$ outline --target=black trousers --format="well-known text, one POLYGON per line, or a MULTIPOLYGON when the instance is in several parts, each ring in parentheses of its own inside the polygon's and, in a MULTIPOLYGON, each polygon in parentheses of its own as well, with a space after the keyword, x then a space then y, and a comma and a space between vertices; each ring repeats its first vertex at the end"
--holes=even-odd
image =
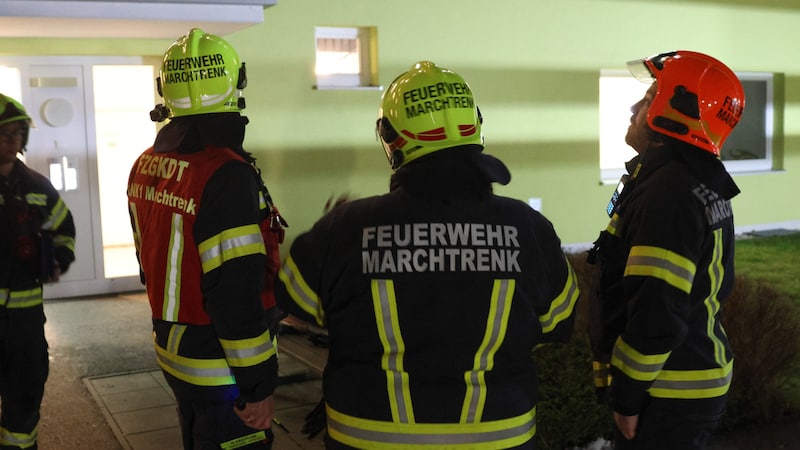
POLYGON ((49 371, 48 346, 44 331, 45 318, 43 304, 28 308, 16 308, 10 309, 0 305, 0 449, 10 449, 21 448, 36 449, 37 430, 40 418, 40 408, 49 371))
POLYGON ((723 412, 694 412, 678 411, 673 408, 667 409, 663 403, 657 400, 648 402, 640 415, 635 437, 631 440, 626 440, 615 426, 614 450, 704 450, 709 438, 717 428, 721 419, 723 412))
POLYGON ((163 371, 166 380, 175 394, 184 450, 211 450, 226 449, 271 450, 274 437, 272 430, 256 430, 245 425, 234 411, 234 404, 239 395, 238 389, 235 385, 227 386, 196 386, 178 379, 163 371))

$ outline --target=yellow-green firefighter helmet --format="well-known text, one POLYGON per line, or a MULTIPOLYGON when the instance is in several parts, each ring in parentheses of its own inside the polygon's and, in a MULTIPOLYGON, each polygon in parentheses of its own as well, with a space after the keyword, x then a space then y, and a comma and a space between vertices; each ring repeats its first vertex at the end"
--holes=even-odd
POLYGON ((205 33, 200 29, 194 28, 171 44, 163 56, 160 72, 157 82, 159 93, 164 99, 166 110, 158 107, 151 114, 153 120, 161 121, 168 117, 174 117, 223 112, 240 112, 245 106, 242 91, 246 85, 246 74, 245 67, 234 48, 225 40, 215 35, 205 33))
POLYGON ((30 127, 32 124, 32 120, 21 103, 12 98, 2 94, 0 94, 0 125, 17 121, 23 121, 30 127))
POLYGON ((393 169, 397 169, 404 165, 421 157, 446 148, 470 144, 482 145, 481 120, 471 89, 461 76, 448 69, 439 67, 431 61, 420 61, 393 81, 383 95, 378 114, 377 133, 393 169))

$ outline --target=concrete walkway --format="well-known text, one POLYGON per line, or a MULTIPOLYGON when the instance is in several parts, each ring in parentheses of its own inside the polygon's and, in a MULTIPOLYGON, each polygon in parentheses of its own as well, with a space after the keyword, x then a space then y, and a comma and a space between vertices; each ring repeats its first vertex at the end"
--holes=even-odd
MULTIPOLYGON (((50 375, 47 383, 39 431, 39 448, 45 450, 98 449, 166 450, 182 449, 173 396, 156 365, 152 345, 150 311, 144 293, 134 293, 127 295, 46 301, 45 308, 47 318, 46 331, 50 347, 50 375)), ((275 450, 323 449, 322 435, 308 439, 300 432, 305 417, 321 398, 321 381, 297 361, 281 355, 281 376, 298 378, 302 381, 280 385, 275 394, 276 417, 289 432, 275 426, 276 440, 275 450)))

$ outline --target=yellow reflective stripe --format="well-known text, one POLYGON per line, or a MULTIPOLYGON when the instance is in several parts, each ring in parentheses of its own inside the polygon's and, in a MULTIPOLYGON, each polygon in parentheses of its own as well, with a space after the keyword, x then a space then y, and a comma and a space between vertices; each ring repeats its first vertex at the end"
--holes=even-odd
POLYGON ((29 290, 11 291, 8 289, 4 289, 0 290, 0 306, 6 305, 5 306, 10 309, 16 309, 27 308, 37 306, 43 303, 42 288, 38 287, 29 290))
POLYGON ((279 278, 286 288, 288 293, 294 302, 304 311, 315 318, 319 326, 324 326, 324 313, 321 306, 319 296, 310 287, 304 279, 290 253, 281 269, 279 273, 279 278))
POLYGON ((691 290, 696 270, 695 264, 688 259, 669 250, 657 247, 647 246, 635 246, 630 249, 624 276, 648 276, 660 279, 688 294, 691 290))
POLYGON ((50 216, 46 222, 42 225, 42 229, 47 230, 56 230, 64 221, 67 218, 69 211, 66 205, 60 197, 57 201, 53 207, 50 212, 50 216))
POLYGON ((198 245, 203 272, 207 273, 219 267, 225 262, 241 257, 258 254, 266 255, 266 250, 260 229, 257 224, 249 224, 225 230, 207 239, 198 245))
POLYGON ((163 293, 164 298, 162 308, 162 319, 171 322, 177 322, 179 313, 181 298, 180 298, 182 274, 181 269, 184 245, 183 224, 183 218, 180 214, 174 213, 172 220, 165 272, 165 283, 163 293))
POLYGON ((594 383, 595 387, 605 387, 609 386, 611 381, 611 377, 609 371, 609 364, 597 361, 592 362, 593 371, 593 375, 594 383))
POLYGON ((628 344, 620 337, 615 343, 612 354, 611 365, 616 367, 629 377, 635 380, 648 382, 655 380, 671 353, 649 355, 641 353, 636 350, 628 344))
POLYGON ((272 357, 276 355, 275 346, 268 330, 256 337, 234 340, 222 339, 221 337, 219 340, 224 351, 229 365, 233 367, 246 367, 253 366, 268 360, 272 357))
POLYGON ((717 229, 713 231, 714 245, 712 253, 712 257, 708 269, 708 273, 710 282, 709 287, 709 295, 705 302, 707 313, 707 334, 713 345, 714 349, 715 360, 719 366, 724 366, 727 362, 725 354, 725 347, 723 343, 714 331, 716 322, 716 317, 722 307, 717 296, 724 278, 723 250, 722 235, 722 229, 717 229))
POLYGON ((244 447, 250 444, 260 442, 264 442, 267 438, 264 430, 260 431, 243 436, 221 443, 220 446, 222 450, 232 450, 244 447))
POLYGON ((136 204, 133 202, 129 202, 129 209, 133 218, 133 231, 134 243, 137 254, 138 257, 141 249, 140 236, 141 234, 138 213, 136 204))
POLYGON ((475 423, 400 423, 379 421, 355 417, 336 411, 326 404, 328 434, 337 441, 353 447, 373 450, 442 449, 468 449, 497 450, 515 447, 531 440, 536 434, 536 407, 519 416, 506 419, 475 423))
POLYGON ((23 433, 13 432, 4 427, 0 427, 0 446, 7 447, 5 446, 16 447, 23 449, 33 447, 36 443, 38 435, 38 423, 31 433, 23 433))
POLYGON ((46 194, 42 193, 26 193, 25 196, 25 200, 27 204, 35 206, 46 206, 47 199, 46 194))
POLYGON ((186 325, 177 324, 173 324, 170 328, 167 338, 167 343, 166 350, 174 354, 178 354, 181 340, 187 328, 186 325))
POLYGON ((393 280, 378 280, 372 279, 371 284, 373 306, 379 335, 383 348, 381 367, 385 372, 387 380, 387 391, 393 421, 401 423, 415 423, 409 388, 409 377, 403 366, 403 358, 405 351, 405 345, 402 337, 399 322, 393 280))
POLYGON ((614 213, 606 229, 607 232, 614 236, 617 236, 617 227, 619 222, 620 216, 616 213, 614 213))
POLYGON ((259 209, 262 210, 266 209, 268 205, 267 206, 267 202, 263 194, 263 192, 259 192, 259 209))
POLYGON ((568 275, 564 287, 559 295, 551 302, 549 311, 545 314, 539 317, 543 333, 547 333, 553 331, 558 324, 569 317, 573 312, 580 293, 575 272, 565 257, 564 260, 568 269, 568 275))
POLYGON ((718 397, 728 392, 732 377, 733 361, 729 361, 725 366, 717 368, 700 370, 663 370, 648 391, 652 397, 666 398, 695 399, 718 397))
POLYGON ((493 369, 495 354, 504 341, 507 329, 509 314, 515 289, 515 279, 494 280, 490 303, 490 308, 485 333, 481 344, 474 357, 473 369, 464 373, 464 378, 466 385, 466 392, 461 414, 460 423, 476 423, 481 421, 487 393, 485 381, 485 373, 493 369))
POLYGON ((74 253, 75 243, 75 239, 72 237, 64 235, 54 235, 53 238, 53 243, 55 247, 65 247, 74 253))
POLYGON ((234 376, 224 358, 212 359, 200 359, 190 358, 175 354, 155 345, 158 363, 161 368, 166 372, 179 379, 194 385, 205 386, 216 386, 231 385, 236 383, 234 376))

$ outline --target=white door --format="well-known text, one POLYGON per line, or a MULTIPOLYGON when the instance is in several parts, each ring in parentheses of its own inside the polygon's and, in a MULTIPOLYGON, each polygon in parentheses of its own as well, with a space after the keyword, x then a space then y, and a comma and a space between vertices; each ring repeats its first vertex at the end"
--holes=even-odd
MULTIPOLYGON (((34 121, 24 159, 29 166, 48 177, 72 212, 76 227, 76 261, 58 283, 45 285, 44 298, 58 298, 104 294, 142 289, 138 276, 129 221, 124 207, 127 203, 125 189, 130 163, 155 137, 155 125, 149 122, 147 105, 152 108, 153 89, 152 66, 144 72, 139 71, 137 80, 103 80, 102 98, 95 98, 95 67, 143 67, 139 58, 31 57, 27 58, 0 59, 0 66, 10 64, 17 68, 20 77, 19 98, 34 121), (124 97, 132 91, 141 93, 145 89, 144 103, 136 106, 142 111, 126 109, 124 97), (130 83, 139 83, 138 90, 130 83), (122 99, 118 102, 113 98, 117 95, 122 99), (117 109, 107 105, 121 105, 117 109)), ((100 71, 98 77, 119 72, 100 71)))

